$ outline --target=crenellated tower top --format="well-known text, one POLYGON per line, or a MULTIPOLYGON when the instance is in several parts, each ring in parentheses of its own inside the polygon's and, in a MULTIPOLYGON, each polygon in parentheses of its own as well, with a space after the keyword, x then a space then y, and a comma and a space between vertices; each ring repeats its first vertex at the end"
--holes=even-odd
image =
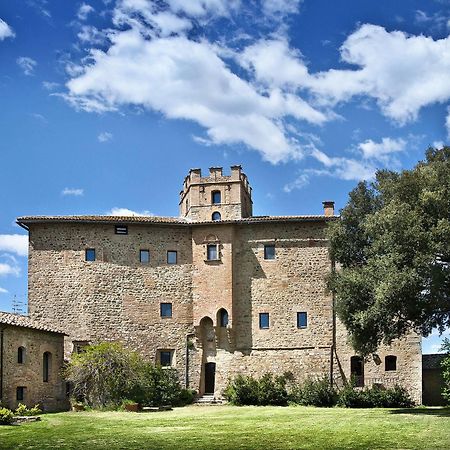
POLYGON ((232 165, 230 175, 223 175, 223 171, 222 167, 210 167, 208 176, 202 177, 201 169, 191 169, 185 178, 182 191, 180 193, 180 216, 188 218, 195 221, 211 221, 239 219, 252 216, 252 209, 251 188, 249 184, 247 176, 243 173, 240 165, 232 165))

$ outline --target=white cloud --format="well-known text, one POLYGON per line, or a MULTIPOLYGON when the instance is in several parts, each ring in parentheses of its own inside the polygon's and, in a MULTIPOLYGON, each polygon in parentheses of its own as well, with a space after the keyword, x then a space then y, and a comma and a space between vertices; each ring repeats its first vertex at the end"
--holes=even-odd
POLYGON ((297 13, 299 9, 299 6, 302 0, 262 0, 263 11, 267 14, 271 15, 274 14, 290 14, 297 13))
POLYGON ((304 187, 309 184, 310 180, 308 173, 304 172, 303 172, 292 182, 289 183, 284 186, 283 190, 288 193, 289 193, 295 189, 300 189, 304 187))
POLYGON ((10 234, 0 234, 0 251, 4 251, 17 254, 19 256, 28 256, 28 235, 10 234))
POLYGON ((381 142, 374 142, 371 138, 357 145, 361 151, 365 159, 375 159, 382 160, 385 156, 393 153, 400 152, 404 151, 406 145, 406 141, 402 138, 394 139, 388 137, 386 138, 382 138, 381 142))
POLYGON ((125 208, 114 207, 109 211, 105 213, 105 215, 116 216, 143 216, 141 217, 148 216, 152 216, 155 214, 149 213, 151 212, 147 210, 141 211, 135 211, 125 208))
POLYGON ((0 17, 0 41, 1 41, 7 38, 14 38, 15 36, 15 34, 11 27, 3 20, 0 17))
POLYGON ((9 291, 1 287, 0 288, 0 294, 5 294, 9 293, 9 291))
POLYGON ((52 91, 59 87, 59 83, 55 82, 43 81, 42 84, 45 90, 52 91))
POLYGON ((20 268, 17 266, 13 266, 7 263, 0 263, 0 276, 12 275, 19 276, 20 274, 20 268))
POLYGON ((446 122, 445 122, 447 133, 447 137, 450 141, 450 107, 448 107, 447 110, 446 122))
POLYGON ((69 188, 65 187, 61 193, 61 195, 66 196, 83 196, 84 194, 84 189, 78 188, 69 188))
POLYGON ((317 123, 323 123, 327 118, 297 97, 274 89, 268 96, 260 95, 249 83, 232 73, 210 45, 189 40, 185 37, 162 38, 148 41, 135 30, 128 30, 112 37, 113 45, 106 53, 96 50, 92 52, 93 63, 86 67, 82 75, 68 82, 70 93, 68 100, 88 111, 98 110, 102 111, 113 110, 123 104, 141 105, 163 113, 169 118, 194 120, 206 128, 209 139, 216 144, 243 142, 252 148, 260 151, 265 159, 275 163, 299 156, 299 149, 285 134, 281 119, 287 115, 317 123))
POLYGON ((23 71, 25 75, 30 76, 34 75, 34 70, 37 64, 37 62, 31 58, 29 57, 20 57, 16 59, 16 61, 19 66, 23 71))
POLYGON ((113 134, 109 132, 101 132, 97 137, 98 141, 102 143, 105 143, 111 141, 113 138, 113 134))
POLYGON ((96 10, 90 5, 85 3, 83 3, 79 8, 77 12, 77 15, 78 19, 83 21, 87 19, 88 15, 94 11, 96 10))
POLYGON ((188 0, 190 1, 182 0, 168 0, 168 3, 172 11, 177 12, 182 12, 192 17, 203 17, 208 15, 219 16, 228 16, 232 11, 236 11, 240 5, 240 0, 188 0))
POLYGON ((81 42, 88 43, 93 45, 97 45, 106 43, 108 36, 108 31, 99 31, 96 27, 88 25, 83 25, 77 35, 81 42))
POLYGON ((442 141, 435 141, 432 143, 432 147, 438 149, 440 149, 444 147, 444 142, 442 141))

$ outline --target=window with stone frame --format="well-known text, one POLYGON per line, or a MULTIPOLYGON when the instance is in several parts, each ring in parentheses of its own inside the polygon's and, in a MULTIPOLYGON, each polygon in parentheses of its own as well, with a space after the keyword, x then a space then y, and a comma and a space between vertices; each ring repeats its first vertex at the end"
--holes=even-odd
POLYGON ((307 328, 307 312, 297 312, 297 328, 307 328))
POLYGON ((389 355, 385 357, 385 371, 396 371, 397 369, 397 357, 393 355, 389 355))
POLYGON ((26 387, 22 386, 18 386, 16 389, 16 400, 22 402, 25 400, 25 395, 26 387))
POLYGON ((96 252, 94 248, 89 248, 85 250, 85 261, 91 262, 96 260, 96 252))
POLYGON ((217 244, 207 244, 207 260, 210 261, 216 261, 220 259, 219 252, 219 245, 217 244))
POLYGON ((167 251, 167 263, 170 264, 177 264, 177 251, 172 250, 168 250, 170 251, 167 251))
POLYGON ((214 213, 213 211, 212 217, 212 221, 219 221, 221 220, 221 216, 220 212, 216 211, 214 213))
POLYGON ((174 351, 165 349, 163 350, 158 350, 158 360, 157 362, 163 367, 171 367, 173 364, 173 357, 174 351))
POLYGON ((213 190, 211 196, 212 200, 212 204, 220 204, 221 202, 221 192, 217 190, 214 191, 213 190))
POLYGON ((275 244, 265 244, 264 247, 264 259, 267 260, 275 260, 275 244))
POLYGON ((172 316, 172 303, 164 302, 160 304, 160 316, 163 318, 171 318, 172 316))
POLYGON ((141 249, 140 252, 140 262, 144 264, 148 264, 150 261, 150 251, 147 249, 141 249))
POLYGON ((18 348, 17 355, 17 363, 20 364, 24 364, 25 362, 25 356, 26 352, 25 347, 21 346, 18 348))
POLYGON ((270 324, 269 321, 269 313, 259 313, 259 328, 262 329, 268 329, 270 324))

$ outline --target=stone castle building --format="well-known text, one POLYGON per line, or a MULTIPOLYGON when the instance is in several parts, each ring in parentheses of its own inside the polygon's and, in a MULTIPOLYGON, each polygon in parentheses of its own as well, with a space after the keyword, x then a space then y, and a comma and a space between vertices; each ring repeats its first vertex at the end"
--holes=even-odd
POLYGON ((64 361, 64 333, 51 327, 43 325, 23 316, 4 312, 0 312, 0 404, 4 405, 9 408, 14 409, 21 403, 31 406, 39 404, 41 408, 47 411, 63 410, 68 408, 68 402, 66 394, 66 385, 61 374, 64 361))
POLYGON ((324 202, 324 215, 274 216, 252 216, 252 189, 240 166, 231 166, 231 175, 223 175, 222 168, 214 167, 204 177, 199 169, 192 169, 184 181, 180 197, 180 218, 95 216, 21 217, 17 222, 29 231, 29 314, 32 319, 64 329, 68 335, 65 342, 66 355, 84 345, 104 340, 118 340, 157 363, 175 367, 186 386, 199 392, 221 394, 229 378, 237 374, 261 375, 266 372, 280 373, 290 370, 299 381, 308 376, 329 375, 336 384, 354 374, 360 385, 401 383, 410 390, 416 401, 421 401, 421 338, 415 334, 380 349, 378 354, 366 361, 355 354, 347 342, 347 333, 335 315, 332 295, 326 292, 324 278, 332 269, 325 232, 328 222, 336 220, 333 202, 324 202))

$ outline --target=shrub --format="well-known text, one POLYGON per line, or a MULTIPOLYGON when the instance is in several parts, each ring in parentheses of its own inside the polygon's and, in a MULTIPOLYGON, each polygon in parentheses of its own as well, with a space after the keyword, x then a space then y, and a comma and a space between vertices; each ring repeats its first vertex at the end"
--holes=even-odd
POLYGON ((264 374, 258 382, 258 405, 265 405, 286 406, 288 402, 288 396, 286 388, 286 378, 283 376, 277 376, 275 377, 271 374, 264 374))
POLYGON ((20 416, 33 416, 41 414, 42 412, 38 404, 31 408, 27 408, 27 406, 19 402, 18 406, 15 411, 14 414, 20 416))
POLYGON ((330 384, 328 377, 324 377, 316 380, 309 378, 304 381, 303 384, 294 386, 291 392, 290 398, 292 402, 301 405, 323 407, 331 407, 336 404, 338 395, 335 389, 330 384))
POLYGON ((396 408, 403 408, 413 406, 413 402, 408 392, 402 387, 396 385, 392 388, 385 388, 375 385, 370 388, 361 390, 355 389, 352 385, 348 385, 342 389, 339 395, 338 405, 343 407, 354 408, 371 408, 375 407, 396 408))
POLYGON ((442 371, 442 375, 444 384, 442 391, 442 396, 449 405, 450 403, 450 339, 445 338, 441 348, 441 350, 446 351, 446 355, 441 362, 442 371))
POLYGON ((179 400, 179 406, 183 406, 185 405, 192 404, 194 400, 196 393, 196 391, 192 389, 181 389, 179 400))
POLYGON ((0 408, 0 425, 5 425, 12 424, 14 419, 14 415, 12 411, 6 408, 0 408))
POLYGON ((224 396, 226 400, 235 405, 241 406, 242 405, 255 405, 259 404, 259 400, 258 389, 259 391, 258 381, 253 378, 254 377, 248 376, 239 375, 232 380, 230 380, 224 392, 224 396))
POLYGON ((235 405, 270 405, 285 406, 288 402, 288 394, 286 388, 287 377, 283 375, 274 377, 272 374, 265 374, 258 381, 250 376, 239 375, 234 379, 229 381, 228 385, 224 393, 225 398, 231 403, 235 405))

